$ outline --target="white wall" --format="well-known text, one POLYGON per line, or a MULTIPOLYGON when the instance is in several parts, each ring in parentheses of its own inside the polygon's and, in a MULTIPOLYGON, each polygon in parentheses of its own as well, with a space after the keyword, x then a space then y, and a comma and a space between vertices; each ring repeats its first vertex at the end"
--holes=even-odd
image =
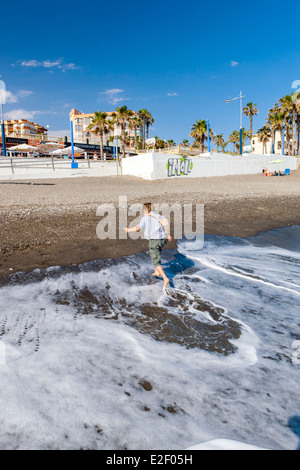
POLYGON ((87 161, 85 160, 78 161, 78 169, 71 169, 71 160, 65 161, 62 158, 61 162, 55 162, 55 171, 53 171, 52 163, 51 159, 46 159, 40 160, 36 158, 33 164, 25 158, 19 158, 13 159, 14 164, 14 173, 13 175, 10 165, 10 159, 0 158, 0 180, 27 179, 45 179, 74 177, 85 176, 96 177, 109 176, 113 176, 117 175, 117 161, 99 162, 90 161, 90 168, 88 168, 87 161), (40 163, 44 166, 37 167, 40 163))
MULTIPOLYGON (((187 175, 173 176, 170 178, 201 177, 222 176, 240 174, 252 174, 261 173, 263 168, 267 168, 271 170, 279 169, 283 171, 287 168, 295 170, 297 166, 297 158, 293 157, 282 157, 283 162, 275 165, 270 164, 271 161, 278 159, 278 156, 270 155, 266 156, 258 155, 243 156, 241 157, 217 154, 213 154, 210 158, 200 157, 189 157, 193 166, 191 170, 187 175)), ((58 168, 56 163, 56 170, 53 172, 51 159, 48 160, 48 167, 32 167, 26 158, 18 158, 13 175, 10 166, 10 160, 2 157, 0 160, 0 180, 14 179, 49 178, 60 178, 82 176, 100 177, 105 176, 113 176, 117 175, 117 161, 101 162, 90 161, 91 168, 87 168, 87 161, 79 161, 79 169, 71 169, 71 160, 65 163, 63 168, 58 168), (19 167, 21 163, 25 167, 19 167)), ((181 160, 181 156, 175 154, 153 153, 148 153, 122 159, 123 175, 130 175, 139 177, 150 180, 169 179, 167 165, 169 160, 174 158, 181 160)))
MULTIPOLYGON (((270 162, 278 159, 278 156, 271 155, 265 156, 261 155, 239 156, 235 156, 220 154, 212 154, 209 158, 201 157, 189 157, 192 163, 192 169, 187 175, 171 176, 171 178, 200 177, 223 176, 230 175, 253 174, 262 173, 263 168, 267 168, 272 171, 279 169, 283 171, 287 168, 291 170, 295 170, 297 166, 297 158, 293 157, 282 157, 283 162, 279 164, 270 164, 270 162)), ((181 155, 157 153, 147 153, 123 159, 123 175, 132 175, 143 178, 153 180, 169 178, 168 173, 167 165, 170 160, 174 158, 181 160, 181 155)))

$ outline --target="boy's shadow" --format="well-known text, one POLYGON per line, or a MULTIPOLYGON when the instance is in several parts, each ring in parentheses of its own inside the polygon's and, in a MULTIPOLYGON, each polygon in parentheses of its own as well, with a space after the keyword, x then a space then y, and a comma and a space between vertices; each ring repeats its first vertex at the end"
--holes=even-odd
POLYGON ((299 415, 295 415, 288 420, 288 424, 290 428, 299 439, 299 441, 298 446, 296 450, 300 450, 300 417, 299 415))
POLYGON ((166 274, 170 281, 170 287, 174 288, 174 284, 173 280, 178 273, 181 273, 195 264, 192 260, 183 255, 179 253, 176 253, 171 261, 167 262, 166 266, 164 266, 165 275, 166 274))

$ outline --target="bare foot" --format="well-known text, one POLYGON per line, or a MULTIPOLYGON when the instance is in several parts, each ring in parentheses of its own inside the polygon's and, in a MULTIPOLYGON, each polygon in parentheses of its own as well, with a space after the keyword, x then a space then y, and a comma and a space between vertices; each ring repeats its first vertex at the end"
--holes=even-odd
POLYGON ((155 277, 160 277, 160 274, 155 272, 151 274, 155 277))
POLYGON ((166 289, 167 285, 168 287, 169 282, 170 282, 168 278, 166 278, 164 282, 163 289, 166 289))

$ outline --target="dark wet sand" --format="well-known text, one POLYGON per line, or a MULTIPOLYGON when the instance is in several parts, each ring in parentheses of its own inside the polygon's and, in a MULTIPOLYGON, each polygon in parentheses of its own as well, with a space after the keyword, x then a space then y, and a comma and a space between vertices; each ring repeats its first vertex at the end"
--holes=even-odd
MULTIPOLYGON (((176 179, 152 182, 130 177, 82 178, 52 180, 12 181, 0 182, 0 277, 19 271, 25 271, 52 266, 66 266, 96 259, 117 258, 146 250, 148 243, 144 240, 98 240, 96 233, 96 227, 100 219, 96 214, 97 206, 105 202, 117 205, 120 195, 128 197, 128 203, 151 201, 155 203, 197 203, 205 205, 205 233, 212 234, 244 237, 253 236, 259 232, 291 225, 300 225, 300 169, 288 177, 276 177, 266 178, 258 175, 195 179, 176 179)), ((167 248, 176 248, 176 241, 172 241, 167 248)))

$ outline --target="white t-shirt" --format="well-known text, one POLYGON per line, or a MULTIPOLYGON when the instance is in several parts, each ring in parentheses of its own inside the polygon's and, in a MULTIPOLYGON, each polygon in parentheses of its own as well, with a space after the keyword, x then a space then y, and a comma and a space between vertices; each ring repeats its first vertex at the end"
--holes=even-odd
POLYGON ((141 230, 144 229, 144 235, 147 240, 156 239, 165 239, 168 237, 167 236, 164 229, 162 225, 159 221, 163 218, 161 215, 151 211, 150 214, 145 216, 141 219, 140 223, 137 225, 141 230), (150 215, 151 214, 155 215, 156 216, 154 217, 150 215), (159 220, 158 221, 155 217, 157 216, 159 220))

